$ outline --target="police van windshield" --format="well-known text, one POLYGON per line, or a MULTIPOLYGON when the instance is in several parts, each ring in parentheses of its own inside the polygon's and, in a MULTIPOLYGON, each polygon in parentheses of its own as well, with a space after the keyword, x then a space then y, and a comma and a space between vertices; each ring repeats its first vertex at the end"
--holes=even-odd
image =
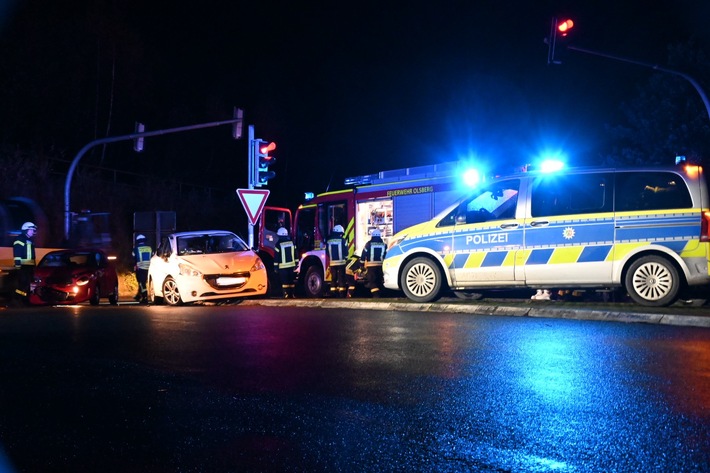
POLYGON ((438 223, 438 227, 452 226, 458 224, 467 224, 514 218, 516 209, 520 183, 517 179, 496 182, 479 188, 472 194, 453 209, 438 223))

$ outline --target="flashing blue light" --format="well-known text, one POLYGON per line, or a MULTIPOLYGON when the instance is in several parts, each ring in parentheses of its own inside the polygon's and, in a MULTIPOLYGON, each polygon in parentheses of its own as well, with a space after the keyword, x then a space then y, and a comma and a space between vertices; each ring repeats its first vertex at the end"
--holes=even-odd
POLYGON ((463 181, 465 185, 469 187, 473 187, 477 185, 480 181, 480 175, 476 169, 469 169, 463 172, 463 181))
POLYGON ((561 160, 548 159, 543 161, 540 165, 540 171, 547 173, 560 171, 564 168, 564 164, 561 160))

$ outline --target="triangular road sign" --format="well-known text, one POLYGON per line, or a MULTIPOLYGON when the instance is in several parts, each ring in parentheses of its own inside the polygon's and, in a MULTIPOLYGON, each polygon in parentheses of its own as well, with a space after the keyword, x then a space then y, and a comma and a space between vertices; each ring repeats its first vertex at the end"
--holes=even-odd
POLYGON ((270 191, 268 190, 246 189, 237 189, 237 193, 242 204, 247 214, 249 221, 252 225, 255 225, 260 216, 270 191))

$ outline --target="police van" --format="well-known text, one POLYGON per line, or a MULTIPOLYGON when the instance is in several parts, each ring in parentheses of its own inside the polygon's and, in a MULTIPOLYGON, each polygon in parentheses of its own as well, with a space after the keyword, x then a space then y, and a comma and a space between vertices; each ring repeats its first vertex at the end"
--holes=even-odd
POLYGON ((592 288, 601 289, 624 288, 635 302, 647 306, 664 306, 673 304, 686 288, 710 284, 708 269, 710 208, 707 186, 701 166, 686 164, 674 167, 631 169, 575 169, 548 173, 540 171, 517 174, 479 184, 473 192, 429 221, 405 229, 392 236, 383 268, 386 288, 403 291, 409 299, 419 302, 433 301, 448 289, 459 294, 497 288, 592 288))

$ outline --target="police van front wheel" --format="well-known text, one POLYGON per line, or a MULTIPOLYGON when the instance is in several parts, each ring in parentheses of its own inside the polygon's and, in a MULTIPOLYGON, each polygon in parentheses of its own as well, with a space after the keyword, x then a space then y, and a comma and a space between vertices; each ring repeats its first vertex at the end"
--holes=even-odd
POLYGON ((668 259, 654 255, 650 255, 638 259, 630 266, 625 278, 625 287, 630 296, 636 303, 646 306, 660 307, 670 305, 677 299, 680 288, 680 277, 676 268, 668 259))
POLYGON ((408 298, 416 302, 429 302, 435 300, 439 297, 442 286, 442 277, 441 272, 437 264, 428 258, 420 257, 409 261, 405 266, 401 278, 401 286, 403 291, 408 298))

